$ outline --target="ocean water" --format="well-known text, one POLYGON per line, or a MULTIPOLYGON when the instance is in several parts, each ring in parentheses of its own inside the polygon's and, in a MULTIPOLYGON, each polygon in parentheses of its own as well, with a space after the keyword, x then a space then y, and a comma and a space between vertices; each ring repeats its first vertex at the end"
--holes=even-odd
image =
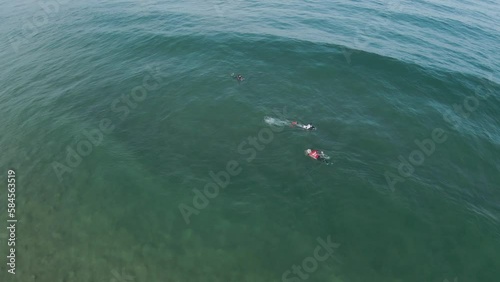
POLYGON ((500 3, 494 0, 338 1, 155 1, 87 1, 23 0, 2 2, 0 34, 0 165, 4 186, 0 191, 0 281, 40 282, 255 281, 404 282, 499 281, 500 275, 500 37, 500 3), (16 170, 16 275, 8 273, 7 180, 7 169, 16 170), (303 155, 306 148, 320 149, 332 157, 326 166, 303 155), (318 129, 310 133, 289 126, 290 121, 312 122, 318 129), (239 72, 246 78, 240 84, 230 76, 239 72), (211 176, 220 177, 218 186, 211 176))

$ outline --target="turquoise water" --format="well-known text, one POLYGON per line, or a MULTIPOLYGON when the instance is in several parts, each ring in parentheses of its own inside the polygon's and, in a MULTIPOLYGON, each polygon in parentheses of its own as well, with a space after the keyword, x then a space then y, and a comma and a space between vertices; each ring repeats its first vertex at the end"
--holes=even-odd
MULTIPOLYGON (((497 281, 500 276, 500 183, 499 4, 495 1, 237 1, 72 1, 46 1, 14 1, 2 4, 0 35, 0 140, 2 173, 15 168, 17 183, 16 275, 7 274, 7 230, 0 228, 0 281, 288 281, 300 281, 307 273, 307 281, 497 281), (317 263, 312 272, 294 273, 293 265, 302 265, 329 236, 335 247, 331 257, 317 263), (204 201, 194 195, 212 181, 211 172, 222 174, 235 169, 229 184, 204 201), (312 122, 319 130, 309 133, 287 126, 272 126, 264 121, 267 116, 279 121, 312 122), (322 149, 332 157, 330 166, 323 165, 303 156, 306 148, 322 149), (239 84, 229 74, 242 73, 246 79, 239 84), (188 207, 194 214, 184 217, 179 207, 188 207)), ((0 200, 7 204, 6 189, 1 189, 0 200)), ((4 203, 0 207, 1 218, 8 218, 4 203)))

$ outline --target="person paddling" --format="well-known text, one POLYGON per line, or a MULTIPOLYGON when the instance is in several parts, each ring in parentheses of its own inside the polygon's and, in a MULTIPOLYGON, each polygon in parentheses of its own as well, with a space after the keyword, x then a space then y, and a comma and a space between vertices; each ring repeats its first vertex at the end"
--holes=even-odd
POLYGON ((329 155, 328 157, 323 151, 308 149, 305 152, 305 154, 315 160, 321 161, 328 164, 329 155))
POLYGON ((245 78, 240 74, 236 75, 233 73, 230 75, 239 82, 242 82, 245 78))
POLYGON ((306 125, 298 123, 297 121, 293 121, 291 124, 292 126, 296 126, 306 130, 316 130, 316 127, 310 123, 306 124, 306 125))

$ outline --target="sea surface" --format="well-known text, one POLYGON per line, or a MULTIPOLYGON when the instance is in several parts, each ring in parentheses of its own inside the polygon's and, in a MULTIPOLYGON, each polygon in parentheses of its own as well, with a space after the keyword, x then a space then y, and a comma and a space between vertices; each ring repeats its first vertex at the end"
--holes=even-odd
POLYGON ((500 282, 500 4, 498 0, 332 1, 269 0, 195 1, 120 0, 116 1, 21 0, 0 2, 0 170, 3 187, 0 192, 0 281, 41 282, 195 282, 214 281, 429 282, 500 282), (15 275, 8 273, 7 180, 8 168, 16 172, 16 256, 15 275), (307 148, 322 150, 331 157, 329 166, 303 155, 307 148), (318 130, 310 132, 290 127, 290 122, 313 123, 318 130), (239 83, 230 74, 242 74, 246 79, 239 83))

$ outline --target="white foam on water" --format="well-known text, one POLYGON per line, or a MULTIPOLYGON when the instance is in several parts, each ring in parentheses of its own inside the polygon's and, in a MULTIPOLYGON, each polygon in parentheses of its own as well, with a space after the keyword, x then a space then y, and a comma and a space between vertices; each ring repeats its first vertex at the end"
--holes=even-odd
POLYGON ((267 124, 271 125, 280 126, 286 126, 291 124, 291 122, 287 120, 278 119, 278 118, 269 117, 265 117, 264 120, 267 124))

